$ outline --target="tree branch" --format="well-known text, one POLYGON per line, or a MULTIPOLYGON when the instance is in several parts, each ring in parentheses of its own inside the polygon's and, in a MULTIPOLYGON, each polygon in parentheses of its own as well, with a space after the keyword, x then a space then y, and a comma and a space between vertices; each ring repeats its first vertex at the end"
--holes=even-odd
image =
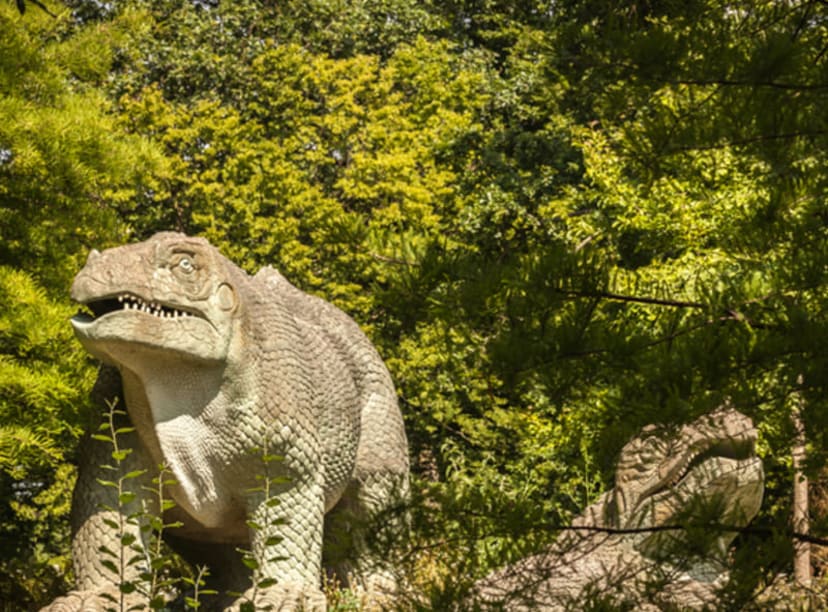
POLYGON ((665 151, 666 155, 682 152, 721 149, 729 147, 736 147, 763 142, 778 140, 788 140, 818 136, 823 136, 828 134, 828 130, 815 130, 811 132, 795 132, 776 134, 764 134, 738 140, 721 142, 705 145, 686 145, 674 147, 665 151))
POLYGON ((764 87, 784 90, 805 91, 815 91, 828 90, 828 84, 809 84, 789 83, 774 81, 756 81, 729 79, 723 78, 721 79, 680 79, 666 82, 673 85, 723 86, 744 87, 764 87))
POLYGON ((706 305, 700 302, 693 302, 677 300, 671 300, 647 297, 633 296, 600 291, 596 292, 589 292, 574 290, 552 289, 557 293, 569 296, 588 298, 606 299, 616 301, 657 305, 672 307, 704 309, 706 305))

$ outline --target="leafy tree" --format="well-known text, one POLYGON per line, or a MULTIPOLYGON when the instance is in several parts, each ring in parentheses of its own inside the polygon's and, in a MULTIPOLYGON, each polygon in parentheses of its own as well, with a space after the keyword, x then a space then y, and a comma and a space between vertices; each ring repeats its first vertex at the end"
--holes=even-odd
POLYGON ((117 210, 132 199, 148 173, 162 161, 146 140, 118 132, 100 88, 109 69, 113 49, 122 31, 110 24, 75 30, 63 14, 55 19, 38 10, 20 16, 9 2, 0 4, 0 164, 0 294, 3 306, 0 327, 0 502, 0 600, 22 607, 46 603, 66 587, 64 582, 69 571, 67 519, 74 473, 74 452, 86 415, 87 398, 94 375, 86 355, 76 349, 67 318, 74 312, 68 304, 68 284, 91 247, 126 239, 126 227, 119 221, 117 210))

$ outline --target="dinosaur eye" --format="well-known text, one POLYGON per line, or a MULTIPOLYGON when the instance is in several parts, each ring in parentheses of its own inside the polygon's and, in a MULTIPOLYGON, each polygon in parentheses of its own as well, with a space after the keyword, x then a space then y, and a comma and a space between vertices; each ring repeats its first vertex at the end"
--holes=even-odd
POLYGON ((177 265, 184 273, 188 274, 192 273, 195 269, 193 264, 191 260, 187 257, 183 257, 178 261, 177 265))

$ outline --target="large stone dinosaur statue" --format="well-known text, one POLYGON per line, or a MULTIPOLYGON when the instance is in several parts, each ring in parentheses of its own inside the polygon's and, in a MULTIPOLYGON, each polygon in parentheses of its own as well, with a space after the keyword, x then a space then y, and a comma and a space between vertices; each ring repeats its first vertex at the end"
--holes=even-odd
MULTIPOLYGON (((133 450, 124 469, 154 470, 165 462, 177 482, 167 492, 176 505, 167 516, 184 524, 168 531, 175 549, 191 560, 208 565, 219 587, 244 594, 223 604, 235 609, 254 595, 250 574, 237 549, 252 550, 261 578, 275 578, 276 585, 257 591, 256 609, 271 603, 274 609, 325 609, 321 580, 323 545, 331 524, 368 522, 401 501, 408 488, 407 442, 392 380, 372 344, 349 317, 325 301, 301 292, 270 267, 249 276, 203 239, 162 232, 146 241, 91 254, 72 286, 72 297, 90 312, 71 319, 76 335, 87 351, 118 371, 102 372, 103 390, 123 396, 134 433, 122 437, 133 450), (270 502, 262 494, 263 452, 284 457, 268 464, 277 487, 270 502)), ((100 546, 117 549, 112 508, 119 506, 112 489, 98 485, 96 478, 113 478, 99 467, 111 462, 109 445, 91 440, 86 444, 73 503, 73 559, 78 588, 50 605, 51 611, 103 609, 108 603, 99 595, 118 592, 118 577, 101 564, 100 546)), ((367 584, 384 583, 387 589, 391 571, 365 544, 367 536, 355 528, 345 539, 352 543, 356 559, 339 568, 367 584)), ((146 535, 133 527, 136 539, 146 535)))
POLYGON ((716 591, 728 580, 723 558, 736 533, 711 530, 696 542, 687 542, 684 530, 657 530, 695 516, 722 526, 745 526, 759 510, 763 494, 763 468, 755 453, 756 430, 749 418, 729 407, 721 408, 671 433, 649 426, 623 448, 617 465, 615 486, 573 521, 572 530, 564 532, 550 549, 491 574, 475 585, 475 607, 482 609, 529 610, 575 610, 588 598, 598 598, 613 608, 643 610, 671 608, 694 609, 715 605, 716 591))

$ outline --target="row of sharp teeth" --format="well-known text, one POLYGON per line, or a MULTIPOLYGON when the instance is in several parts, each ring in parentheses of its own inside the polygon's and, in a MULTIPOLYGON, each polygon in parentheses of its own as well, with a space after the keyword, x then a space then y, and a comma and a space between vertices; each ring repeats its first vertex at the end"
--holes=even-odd
POLYGON ((123 310, 138 310, 156 316, 163 318, 170 318, 187 317, 192 316, 189 312, 168 308, 154 302, 147 302, 138 297, 130 295, 120 295, 117 300, 123 304, 123 310))

